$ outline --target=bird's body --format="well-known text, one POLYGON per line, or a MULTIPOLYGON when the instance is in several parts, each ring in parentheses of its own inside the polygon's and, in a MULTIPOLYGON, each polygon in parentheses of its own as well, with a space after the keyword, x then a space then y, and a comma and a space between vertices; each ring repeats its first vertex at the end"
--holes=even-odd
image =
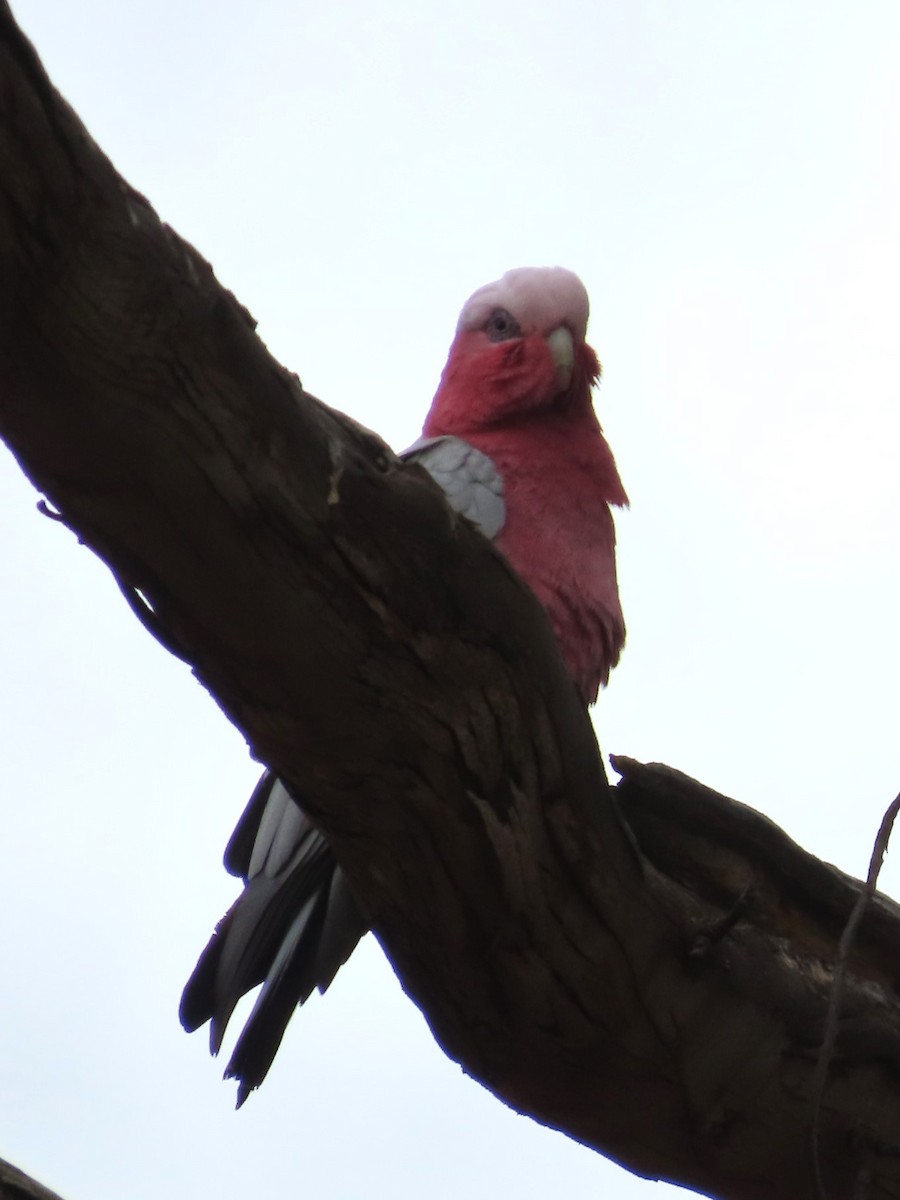
POLYGON ((619 657, 625 631, 619 602, 615 568, 615 534, 609 503, 625 503, 624 492, 611 494, 597 482, 596 461, 609 450, 595 426, 600 446, 594 444, 590 427, 578 414, 563 426, 535 431, 526 426, 519 430, 488 431, 470 436, 472 443, 492 460, 505 484, 506 520, 494 542, 534 591, 547 611, 571 675, 587 703, 593 702, 619 657), (573 492, 577 483, 578 521, 573 524, 573 492))
MULTIPOLYGON (((625 633, 616 581, 614 528, 609 506, 628 502, 593 409, 590 392, 601 371, 595 354, 585 342, 588 295, 575 275, 560 268, 515 270, 473 294, 462 310, 455 338, 420 441, 407 452, 442 485, 450 505, 480 524, 534 591, 546 609, 570 673, 585 702, 592 702, 618 659, 625 633)), ((219 925, 184 991, 180 1016, 190 1030, 211 1019, 211 1045, 215 1052, 238 998, 261 981, 265 983, 225 1073, 239 1078, 239 1104, 265 1076, 293 1011, 317 987, 324 990, 368 927, 326 842, 276 778, 265 773, 226 850, 225 867, 244 878, 245 889, 219 925)))
POLYGON ((592 701, 618 659, 625 633, 618 593, 615 564, 615 534, 609 506, 627 504, 627 498, 591 403, 591 389, 601 373, 597 357, 585 341, 589 302, 582 284, 571 272, 553 268, 515 270, 476 292, 464 306, 441 381, 423 428, 426 436, 451 434, 474 446, 490 459, 502 481, 507 516, 494 541, 545 606, 573 678, 586 700, 592 701))

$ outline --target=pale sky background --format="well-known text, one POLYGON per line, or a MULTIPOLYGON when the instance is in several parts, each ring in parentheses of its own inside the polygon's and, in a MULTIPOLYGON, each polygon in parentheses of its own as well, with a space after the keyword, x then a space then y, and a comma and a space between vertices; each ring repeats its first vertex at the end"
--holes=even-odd
MULTIPOLYGON (((320 396, 403 447, 417 436, 466 295, 511 266, 560 263, 581 273, 592 297, 591 339, 605 366, 598 408, 633 504, 618 524, 628 647, 595 716, 602 750, 667 762, 766 812, 812 852, 860 875, 883 810, 900 786, 898 611, 900 218, 900 3, 680 0, 315 3, 145 0, 17 0, 15 11, 57 85, 128 180, 211 261, 219 278, 254 314, 270 350, 320 396)), ((0 905, 4 974, 0 1028, 0 1153, 73 1200, 314 1195, 334 1200, 575 1196, 634 1199, 675 1195, 508 1111, 443 1056, 370 937, 327 994, 297 1016, 269 1078, 238 1115, 204 1037, 182 1033, 175 1014, 182 984, 235 889, 220 854, 258 773, 240 737, 190 675, 139 628, 105 569, 64 530, 35 514, 36 496, 7 454, 0 458, 2 586, 0 769, 5 807, 0 905)), ((885 891, 900 893, 900 843, 882 874, 885 891)))

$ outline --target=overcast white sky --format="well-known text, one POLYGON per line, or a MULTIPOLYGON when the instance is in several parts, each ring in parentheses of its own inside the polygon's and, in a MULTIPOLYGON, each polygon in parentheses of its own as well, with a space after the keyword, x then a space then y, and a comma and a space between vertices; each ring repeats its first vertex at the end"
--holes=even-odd
MULTIPOLYGON (((219 0, 17 0, 16 12, 54 80, 123 174, 194 244, 259 320, 261 337, 310 389, 402 447, 418 434, 465 296, 509 267, 559 262, 581 273, 592 296, 591 338, 605 366, 598 407, 633 505, 619 521, 620 575, 630 639, 595 717, 602 749, 670 763, 768 813, 811 851, 860 875, 882 812, 900 786, 897 683, 900 659, 898 323, 900 266, 900 7, 895 0, 678 0, 307 3, 219 0)), ((221 851, 258 773, 241 740, 199 685, 136 624, 104 568, 34 509, 36 497, 7 454, 1 458, 0 773, 5 803, 0 921, 5 976, 0 1024, 0 1152, 73 1200, 311 1195, 337 1200, 519 1196, 660 1197, 670 1195, 504 1108, 441 1055, 370 937, 327 994, 296 1017, 270 1078, 239 1114, 201 1035, 184 1036, 175 1016, 182 983, 235 888, 220 866, 221 851)), ((897 850, 884 868, 884 890, 900 892, 897 850)))

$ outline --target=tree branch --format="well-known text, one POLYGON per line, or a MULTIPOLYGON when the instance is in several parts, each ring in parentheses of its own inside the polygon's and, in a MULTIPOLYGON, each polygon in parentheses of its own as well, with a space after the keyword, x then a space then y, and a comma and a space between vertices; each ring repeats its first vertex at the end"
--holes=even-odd
MULTIPOLYGON (((258 756, 291 783, 328 836, 398 973, 444 1049, 504 1101, 644 1174, 737 1200, 809 1195, 811 1098, 836 946, 860 885, 800 851, 763 818, 670 771, 618 760, 624 783, 608 789, 589 722, 573 691, 540 606, 487 542, 448 510, 439 492, 417 468, 402 466, 376 437, 314 399, 266 353, 245 310, 218 285, 209 266, 120 178, 52 87, 5 5, 0 5, 0 431, 24 470, 83 541, 105 561, 151 628, 186 659, 258 756)), ((895 987, 900 925, 896 908, 879 897, 866 912, 846 977, 835 1056, 821 1110, 822 1176, 829 1195, 900 1196, 900 1014, 895 987)))
POLYGON ((0 1200, 60 1200, 59 1196, 25 1174, 14 1166, 0 1159, 0 1200))

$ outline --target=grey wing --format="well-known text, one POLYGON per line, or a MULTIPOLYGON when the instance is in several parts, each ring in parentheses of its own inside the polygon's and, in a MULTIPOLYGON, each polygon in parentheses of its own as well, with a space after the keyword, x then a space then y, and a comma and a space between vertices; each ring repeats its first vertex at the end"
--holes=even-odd
POLYGON ((493 539, 504 525, 505 507, 502 476, 491 458, 461 438, 449 435, 431 438, 422 437, 400 455, 403 460, 418 463, 427 471, 444 492, 451 507, 478 526, 484 535, 493 539))

